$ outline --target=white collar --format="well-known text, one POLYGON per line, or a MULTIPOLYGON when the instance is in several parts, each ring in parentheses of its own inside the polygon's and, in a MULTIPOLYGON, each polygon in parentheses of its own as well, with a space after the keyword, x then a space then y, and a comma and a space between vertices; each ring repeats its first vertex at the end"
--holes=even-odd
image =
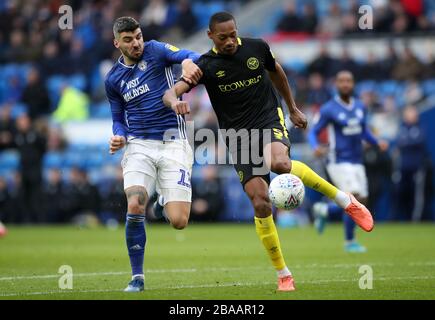
POLYGON ((118 63, 127 68, 130 68, 131 69, 135 67, 136 65, 137 64, 130 65, 130 66, 123 63, 122 60, 123 56, 121 55, 118 59, 118 63))
POLYGON ((336 95, 334 98, 338 104, 339 104, 343 107, 348 110, 352 110, 354 107, 355 103, 355 99, 352 97, 351 96, 350 101, 348 105, 345 101, 343 101, 339 95, 336 95))

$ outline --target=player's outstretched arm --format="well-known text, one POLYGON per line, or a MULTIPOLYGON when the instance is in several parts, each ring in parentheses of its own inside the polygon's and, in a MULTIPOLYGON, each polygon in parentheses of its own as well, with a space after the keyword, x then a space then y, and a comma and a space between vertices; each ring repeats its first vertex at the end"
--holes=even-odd
POLYGON ((279 63, 275 62, 275 66, 276 70, 274 71, 269 71, 269 75, 275 87, 279 92, 282 97, 285 101, 289 109, 290 117, 291 120, 296 127, 304 129, 307 127, 307 121, 306 117, 297 107, 293 97, 287 77, 283 69, 279 63))
POLYGON ((178 100, 179 97, 190 90, 190 85, 183 81, 179 81, 171 88, 166 91, 163 97, 163 101, 166 106, 172 108, 176 114, 186 114, 190 112, 190 106, 186 101, 182 101, 178 100))
POLYGON ((200 68, 196 65, 192 59, 186 59, 182 61, 182 78, 188 83, 192 85, 197 85, 202 76, 202 72, 200 68))

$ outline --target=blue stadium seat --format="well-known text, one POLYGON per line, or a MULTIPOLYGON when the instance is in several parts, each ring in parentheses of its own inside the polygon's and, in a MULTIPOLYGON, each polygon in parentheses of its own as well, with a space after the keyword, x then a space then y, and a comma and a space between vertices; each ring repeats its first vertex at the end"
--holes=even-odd
POLYGON ((398 86, 398 82, 393 80, 388 80, 390 81, 384 81, 379 84, 379 88, 381 93, 384 95, 392 95, 396 94, 398 86))
POLYGON ((49 78, 48 77, 47 84, 47 88, 52 104, 52 109, 53 111, 56 107, 60 99, 61 94, 61 90, 64 85, 66 85, 66 80, 63 76, 57 75, 49 78))
POLYGON ((87 83, 86 77, 82 74, 76 74, 67 78, 66 80, 70 86, 71 86, 79 90, 83 91, 86 89, 87 83))
POLYGON ((225 208, 223 214, 219 217, 226 221, 252 221, 254 215, 254 211, 249 199, 245 194, 241 185, 238 177, 235 171, 231 166, 227 169, 227 173, 222 179, 222 184, 226 187, 223 188, 225 208))
POLYGON ((12 105, 11 111, 11 115, 12 119, 16 119, 16 118, 24 113, 27 113, 28 109, 27 105, 20 103, 16 103, 12 105))
POLYGON ((356 85, 355 89, 358 94, 361 94, 361 92, 368 91, 375 91, 377 87, 377 83, 374 81, 369 80, 367 81, 362 81, 356 84, 356 85))
POLYGON ((291 60, 285 63, 285 67, 286 67, 296 72, 300 73, 304 71, 305 71, 307 64, 302 60, 291 59, 291 60))
POLYGON ((2 168, 2 170, 10 171, 11 170, 15 170, 19 168, 20 157, 17 151, 11 150, 6 150, 0 153, 0 168, 2 168))
POLYGON ((43 167, 46 169, 57 168, 61 168, 63 164, 63 154, 59 152, 49 152, 45 154, 43 161, 43 167))
POLYGON ((427 80, 423 81, 421 85, 423 90, 424 94, 428 96, 433 95, 435 95, 435 79, 429 79, 431 80, 427 80))
POLYGON ((110 105, 108 101, 103 101, 103 102, 96 104, 91 105, 90 108, 90 115, 92 118, 105 119, 111 118, 111 110, 110 105))
POLYGON ((102 154, 100 152, 92 151, 87 155, 85 165, 86 163, 86 168, 91 169, 101 169, 104 163, 104 159, 102 154))

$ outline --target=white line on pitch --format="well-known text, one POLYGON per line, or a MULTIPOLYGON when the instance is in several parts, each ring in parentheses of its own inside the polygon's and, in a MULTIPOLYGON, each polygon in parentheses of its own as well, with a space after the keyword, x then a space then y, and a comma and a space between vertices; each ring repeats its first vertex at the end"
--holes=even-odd
MULTIPOLYGON (((233 283, 213 284, 191 285, 186 285, 162 287, 146 287, 144 291, 165 290, 191 289, 232 287, 257 286, 274 284, 277 282, 244 283, 237 282, 233 283)), ((123 292, 120 290, 107 289, 105 290, 64 290, 40 292, 14 293, 4 294, 0 294, 0 297, 29 296, 38 295, 66 294, 75 293, 94 293, 123 292)), ((374 278, 374 281, 408 280, 424 280, 435 279, 435 276, 412 276, 408 277, 384 277, 374 278)), ((357 282, 358 278, 348 279, 338 278, 340 279, 326 279, 298 281, 297 283, 304 284, 333 283, 331 282, 357 282)))
MULTIPOLYGON (((0 281, 27 280, 34 279, 40 279, 59 278, 62 274, 52 274, 50 275, 42 275, 22 276, 18 276, 0 277, 0 281)), ((145 273, 192 273, 197 271, 197 269, 150 269, 145 271, 145 273)), ((74 277, 100 276, 109 275, 107 276, 118 275, 122 275, 131 274, 131 272, 127 272, 118 272, 84 273, 74 273, 74 277)))
MULTIPOLYGON (((252 266, 246 267, 214 267, 197 269, 195 268, 173 269, 151 269, 145 270, 145 273, 183 273, 206 272, 219 272, 245 270, 262 270, 269 271, 268 266, 252 266)), ((294 265, 288 266, 292 269, 304 269, 313 268, 317 269, 324 268, 339 268, 337 269, 358 267, 363 264, 373 266, 394 266, 397 264, 391 263, 372 263, 368 262, 366 263, 344 264, 317 264, 317 263, 302 265, 294 265)), ((44 279, 59 278, 61 274, 52 274, 48 275, 30 275, 14 276, 0 277, 0 281, 32 280, 33 279, 44 279)), ((75 273, 73 277, 103 276, 107 276, 126 275, 131 273, 129 272, 122 271, 118 272, 75 273)), ((420 266, 431 266, 435 265, 435 262, 427 261, 429 262, 409 262, 408 265, 413 267, 420 266)))

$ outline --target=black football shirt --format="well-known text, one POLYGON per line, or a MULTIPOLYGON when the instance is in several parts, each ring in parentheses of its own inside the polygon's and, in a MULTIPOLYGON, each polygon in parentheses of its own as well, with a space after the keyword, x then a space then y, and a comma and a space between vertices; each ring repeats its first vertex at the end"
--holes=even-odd
POLYGON ((219 122, 220 129, 262 129, 273 123, 283 123, 283 115, 278 98, 267 71, 276 71, 275 60, 268 44, 260 39, 238 38, 239 45, 237 51, 234 55, 221 55, 214 48, 200 57, 197 64, 203 72, 203 76, 199 82, 205 86, 219 122))

